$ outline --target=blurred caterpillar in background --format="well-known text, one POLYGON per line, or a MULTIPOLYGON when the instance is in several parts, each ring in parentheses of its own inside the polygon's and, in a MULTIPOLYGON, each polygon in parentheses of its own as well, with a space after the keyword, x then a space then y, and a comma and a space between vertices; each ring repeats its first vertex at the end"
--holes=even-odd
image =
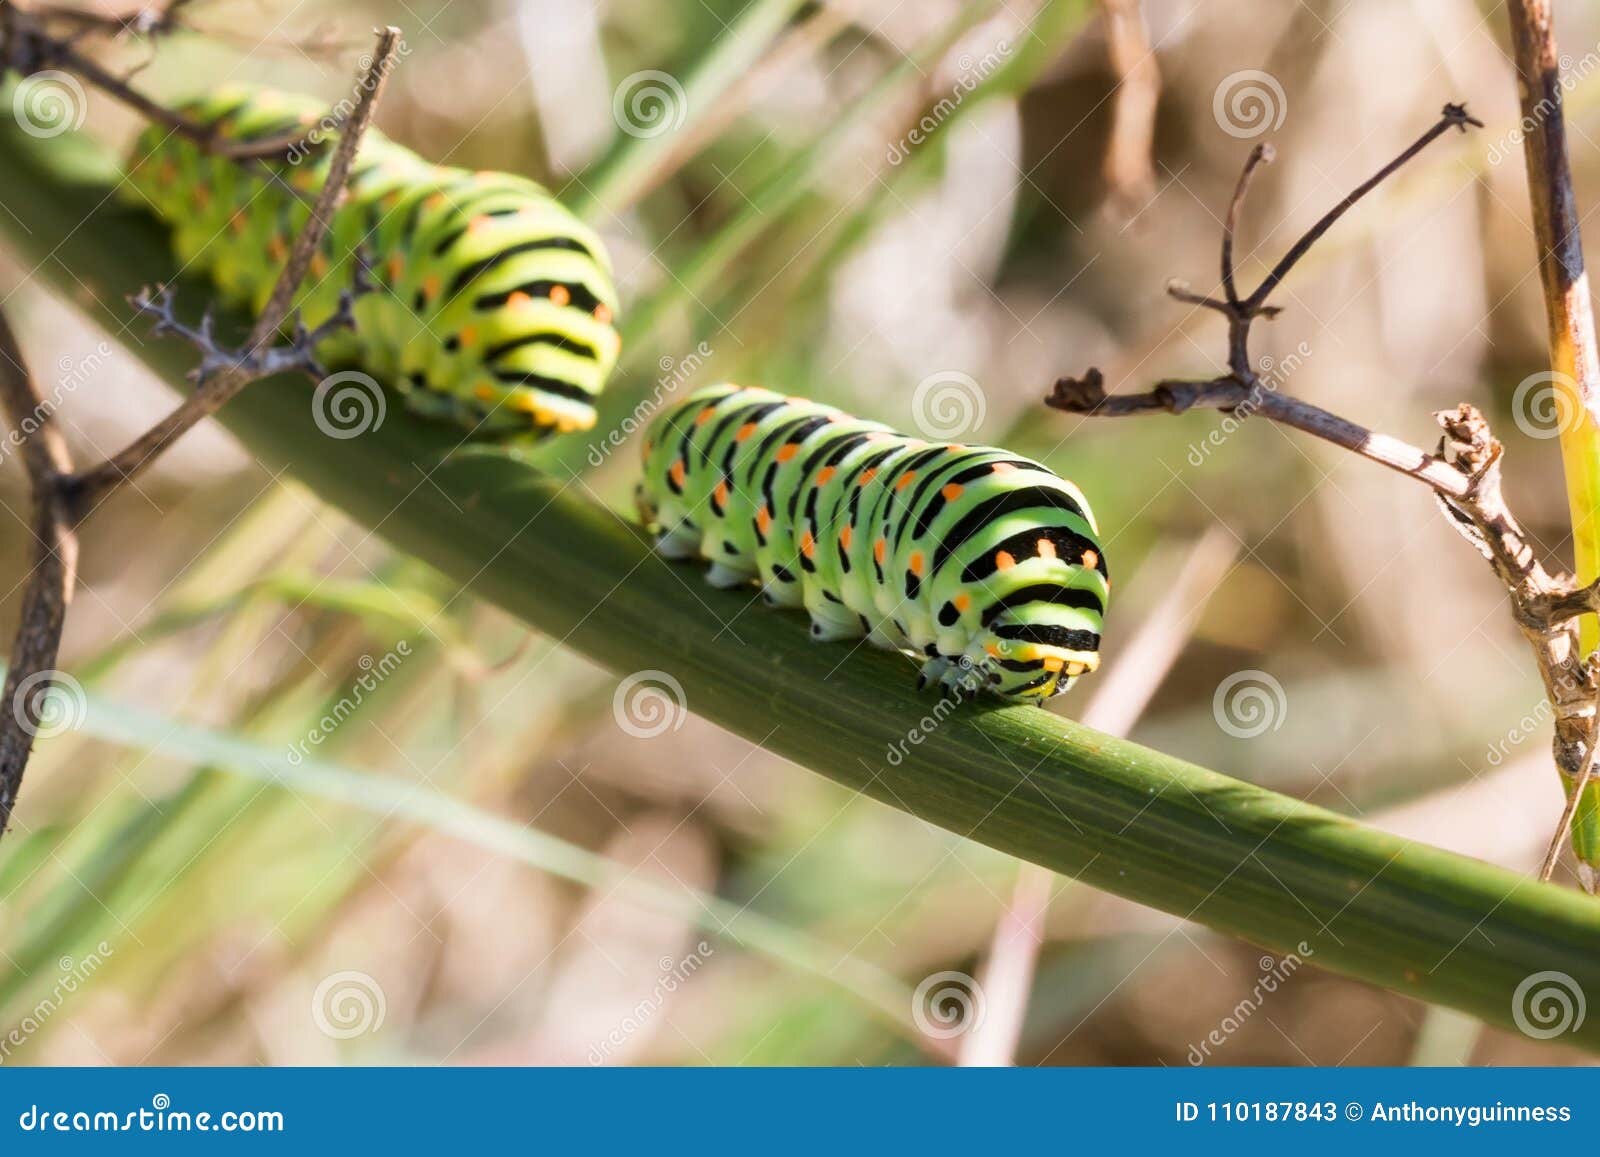
POLYGON ((1080 490, 1042 465, 995 448, 926 443, 818 404, 761 389, 724 385, 703 389, 659 416, 644 445, 645 474, 637 495, 642 518, 657 534, 657 549, 667 557, 709 559, 708 582, 725 588, 759 579, 769 604, 806 608, 817 640, 859 638, 924 657, 919 686, 936 682, 965 693, 981 685, 1006 698, 1041 703, 1096 668, 1109 579, 1095 521, 1080 490))
MULTIPOLYGON (((435 166, 373 131, 364 137, 344 197, 296 301, 309 328, 330 317, 354 279, 358 251, 369 262, 376 291, 359 296, 354 306, 356 326, 325 339, 314 352, 326 366, 358 368, 398 389, 415 411, 464 423, 476 438, 528 440, 594 425, 594 402, 616 362, 620 344, 613 322, 618 304, 608 260, 599 237, 535 182, 519 176, 435 166)), ((212 152, 160 125, 140 135, 128 166, 130 196, 169 223, 178 258, 208 273, 229 302, 260 312, 325 179, 333 149, 321 148, 294 165, 287 159, 243 163, 212 152)), ((232 142, 269 140, 304 132, 326 115, 316 100, 253 88, 227 88, 179 106, 178 112, 232 142)))

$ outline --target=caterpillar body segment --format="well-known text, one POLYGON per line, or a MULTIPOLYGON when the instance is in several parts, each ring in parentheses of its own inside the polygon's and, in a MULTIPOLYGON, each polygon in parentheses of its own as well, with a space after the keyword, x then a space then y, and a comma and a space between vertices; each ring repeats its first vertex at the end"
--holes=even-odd
MULTIPOLYGON (((355 301, 355 331, 336 333, 317 347, 318 358, 331 367, 361 369, 391 385, 418 411, 466 424, 476 438, 529 440, 594 424, 594 402, 616 362, 621 342, 613 325, 618 299, 602 240, 539 185, 523 177, 433 165, 374 131, 367 132, 325 242, 296 301, 310 327, 331 316, 356 273, 357 254, 367 261, 377 289, 355 301)), ((327 176, 331 147, 248 164, 228 158, 155 125, 139 136, 128 165, 130 196, 168 222, 179 260, 208 274, 228 302, 260 312, 327 176)), ((261 89, 231 87, 186 103, 177 110, 229 141, 262 141, 304 133, 326 114, 320 102, 261 89)))
POLYGON ((719 385, 698 392, 659 416, 647 435, 638 505, 664 556, 708 560, 708 580, 719 587, 758 582, 769 604, 806 609, 817 640, 867 638, 877 646, 915 653, 924 660, 919 680, 967 692, 980 686, 1008 699, 1043 702, 1097 667, 1109 578, 1093 515, 1079 488, 1042 465, 1000 449, 924 442, 816 403, 756 388, 719 385))

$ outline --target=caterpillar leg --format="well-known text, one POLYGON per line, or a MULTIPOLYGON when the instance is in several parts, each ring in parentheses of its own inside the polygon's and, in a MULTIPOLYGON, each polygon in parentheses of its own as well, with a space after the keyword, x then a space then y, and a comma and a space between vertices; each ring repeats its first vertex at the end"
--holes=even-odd
POLYGON ((865 632, 858 617, 843 606, 824 601, 819 594, 815 601, 808 598, 807 606, 811 619, 811 635, 816 641, 832 642, 861 638, 865 632))
POLYGON ((746 585, 756 577, 754 569, 746 570, 731 566, 719 561, 714 561, 706 572, 706 580, 710 585, 719 589, 732 589, 746 585))
POLYGON ((700 532, 691 523, 685 522, 669 530, 663 530, 658 536, 655 543, 655 550, 664 557, 673 561, 683 561, 699 558, 700 532))

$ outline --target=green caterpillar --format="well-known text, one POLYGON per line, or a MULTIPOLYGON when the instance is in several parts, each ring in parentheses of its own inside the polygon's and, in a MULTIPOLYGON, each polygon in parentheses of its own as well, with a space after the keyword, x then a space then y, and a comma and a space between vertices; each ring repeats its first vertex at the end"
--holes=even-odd
MULTIPOLYGON (((594 401, 618 359, 617 295, 601 240, 539 185, 521 176, 434 166, 374 131, 363 140, 343 201, 297 301, 308 327, 331 316, 354 279, 358 252, 369 264, 378 289, 357 298, 354 330, 329 337, 314 351, 326 366, 358 368, 394 386, 417 412, 461 422, 478 438, 528 440, 594 425, 594 401)), ((319 149, 295 164, 286 159, 246 165, 208 151, 158 125, 141 134, 128 165, 130 196, 169 223, 179 259, 208 273, 227 301, 260 311, 325 178, 333 150, 319 149)), ((228 88, 182 105, 178 111, 230 141, 261 141, 307 132, 326 114, 317 101, 255 88, 228 88)))
POLYGON ((859 639, 924 657, 918 686, 937 682, 963 693, 983 686, 1006 699, 1043 702, 1098 666, 1100 635, 1110 583, 1093 515, 1078 488, 1037 463, 999 449, 924 443, 819 404, 755 388, 721 385, 699 391, 655 420, 644 445, 645 474, 637 495, 642 520, 657 533, 657 549, 667 557, 709 559, 708 582, 726 588, 759 579, 769 604, 806 608, 817 640, 859 639))

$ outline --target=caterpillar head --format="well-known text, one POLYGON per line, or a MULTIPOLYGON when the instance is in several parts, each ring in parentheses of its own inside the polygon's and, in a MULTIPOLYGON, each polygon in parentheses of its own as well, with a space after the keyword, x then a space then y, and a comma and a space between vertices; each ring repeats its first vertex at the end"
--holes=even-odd
POLYGON ((1082 626, 1064 624, 1062 608, 1044 599, 1009 608, 978 637, 987 659, 983 666, 987 688, 1006 699, 1041 702, 1068 690, 1081 675, 1096 670, 1100 662, 1098 632, 1082 626))

